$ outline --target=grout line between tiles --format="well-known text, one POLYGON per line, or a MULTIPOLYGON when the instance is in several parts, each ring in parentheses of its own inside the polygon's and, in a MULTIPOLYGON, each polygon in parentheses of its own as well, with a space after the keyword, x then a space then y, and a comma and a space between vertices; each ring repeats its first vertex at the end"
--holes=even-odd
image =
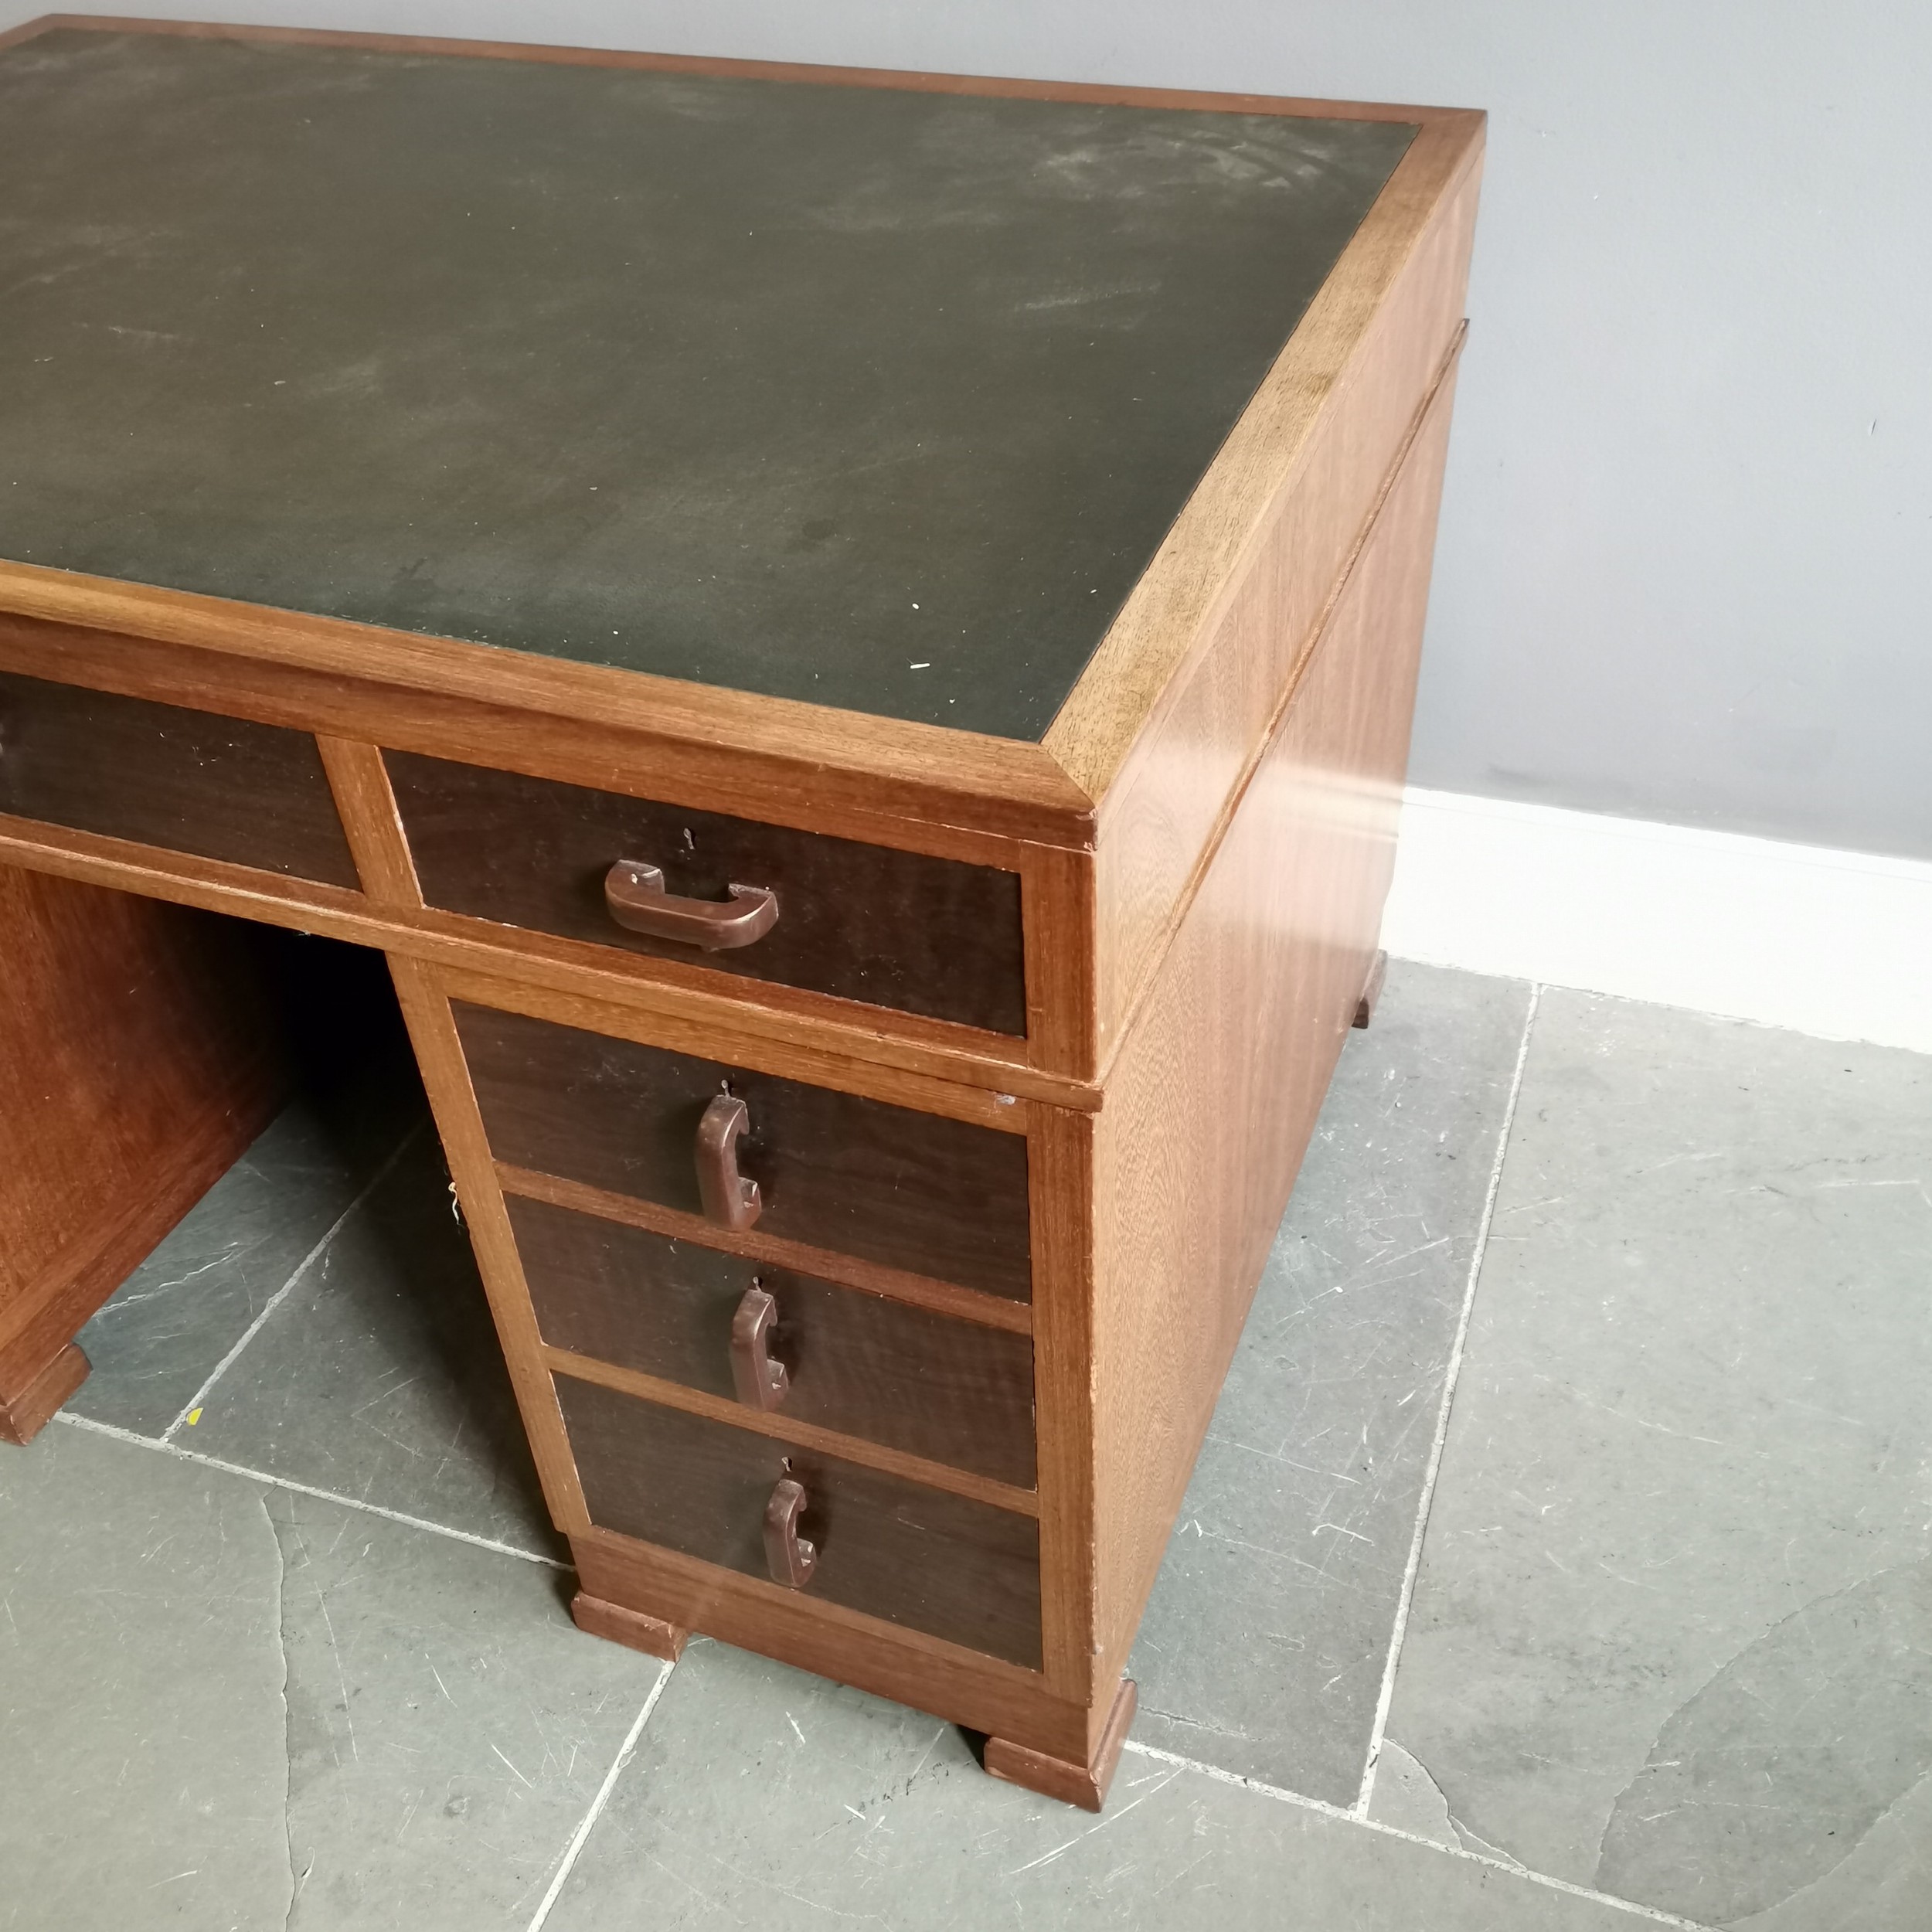
POLYGON ((560 1560, 370 1502, 253 1468, 83 1416, 58 1411, 52 1420, 72 1427, 289 1492, 308 1496, 490 1551, 562 1571, 570 1571, 573 1566, 560 1560))
POLYGON ((666 1661, 587 1812, 566 1846, 560 1864, 527 1928, 527 1932, 541 1932, 591 1832, 614 1791, 617 1780, 634 1754, 647 1723, 675 1668, 675 1662, 666 1661))
POLYGON ((171 1444, 175 1433, 202 1405, 229 1368, 236 1361, 331 1243, 346 1221, 387 1176, 426 1124, 420 1121, 405 1133, 386 1160, 330 1226, 247 1328, 162 1433, 159 1441, 171 1444))
POLYGON ((1197 1773, 1211 1780, 1373 1832, 1516 1876, 1537 1885, 1593 1902, 1607 1905, 1654 1923, 1680 1929, 1679 1932, 1716 1932, 1714 1928, 1631 1900, 1575 1884, 1505 1859, 1490 1857, 1365 1817, 1356 1808, 1343 1808, 1130 1739, 1124 1746, 1124 1752, 1197 1773))
POLYGON ((1399 1661, 1409 1621, 1433 1500, 1444 1454, 1452 1406, 1463 1361, 1474 1303, 1503 1174, 1543 987, 1532 983, 1491 1174, 1473 1247, 1459 1318, 1447 1369, 1434 1436, 1425 1474, 1372 1726, 1362 1779, 1352 1813, 1366 1822, 1391 1705, 1399 1661))

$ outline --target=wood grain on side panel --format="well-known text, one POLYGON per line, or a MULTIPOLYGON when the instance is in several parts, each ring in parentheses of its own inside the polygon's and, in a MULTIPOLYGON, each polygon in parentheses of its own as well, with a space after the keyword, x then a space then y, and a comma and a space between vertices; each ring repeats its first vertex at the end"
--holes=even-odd
POLYGON ((1020 1301, 1031 1294, 1026 1138, 1012 1134, 491 1008, 460 1002, 454 1009, 476 1093, 498 1160, 699 1214, 695 1150, 699 1123, 710 1101, 727 1090, 749 1108, 750 1128, 736 1149, 740 1170, 761 1189, 759 1231, 1020 1301))
MULTIPOLYGON (((1471 166, 1435 208, 1360 345, 1338 379, 1233 573, 1202 614, 1201 641, 1120 761, 1103 803, 1096 862, 1099 900, 1096 1008, 1100 1063, 1107 1063, 1222 828, 1230 796, 1256 757, 1321 623, 1339 575, 1360 542, 1444 383, 1459 344, 1478 177, 1471 166)), ((1054 731, 1073 733, 1078 717, 1071 703, 1054 731)), ((1244 505, 1226 505, 1230 539, 1244 505)), ((1301 352, 1299 335, 1284 362, 1301 352)))
POLYGON ((1396 484, 1116 1063, 1096 1128, 1095 1215, 1099 1288, 1094 1331, 1098 1425, 1096 1529, 1100 1591, 1097 1672, 1102 1681, 1123 1664, 1250 1301, 1374 955, 1393 858, 1448 418, 1445 393, 1396 484))
POLYGON ((799 1532, 815 1545, 817 1562, 802 1594, 825 1600, 1029 1668, 1038 1667, 1040 1643, 1036 1525, 1030 1519, 809 1450, 560 1375, 556 1385, 594 1524, 749 1576, 767 1573, 763 1524, 773 1488, 787 1477, 803 1486, 807 1500, 799 1532))
POLYGON ((1447 355, 1417 403, 1335 577, 1324 577, 1309 560, 1317 556, 1325 570, 1330 543, 1342 533, 1336 505, 1351 501, 1396 413, 1356 391, 1352 410, 1325 424, 1307 470, 1253 558, 1236 594, 1216 624, 1212 643, 1129 759, 1103 811, 1103 832, 1095 863, 1100 909, 1097 931, 1097 1032, 1102 1065, 1120 1043, 1225 829, 1242 787, 1266 745, 1298 675, 1382 508, 1451 380, 1464 335, 1456 328, 1447 355))
POLYGON ((0 672, 0 812, 352 888, 359 883, 315 742, 301 732, 204 711, 157 704, 76 685, 0 672))
POLYGON ((268 1123, 290 1078, 277 1029, 240 934, 226 922, 155 902, 6 868, 0 871, 0 1436, 9 1433, 5 1413, 56 1360, 83 1323, 268 1123))
POLYGON ((1032 1347, 1027 1339, 692 1243, 512 1196, 507 1202, 543 1339, 551 1345, 734 1400, 733 1316, 754 1286, 773 1298, 777 1312, 768 1352, 786 1372, 787 1387, 776 1409, 787 1420, 808 1423, 1030 1488, 1034 1478, 1032 1347))
POLYGON ((1019 875, 1007 871, 464 764, 392 752, 386 760, 425 899, 434 906, 488 920, 1014 1036, 1027 1031, 1019 875), (620 927, 604 903, 605 875, 618 859, 658 867, 668 894, 722 901, 735 883, 767 888, 777 895, 777 921, 762 937, 741 949, 706 952, 620 927))

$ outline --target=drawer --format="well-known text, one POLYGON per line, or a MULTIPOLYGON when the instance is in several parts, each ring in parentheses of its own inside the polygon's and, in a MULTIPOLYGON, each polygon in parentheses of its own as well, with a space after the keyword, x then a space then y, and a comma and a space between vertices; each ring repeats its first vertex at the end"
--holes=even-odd
POLYGON ((744 1574, 769 1578, 764 1520, 774 1488, 789 1478, 805 1492, 798 1532, 815 1547, 816 1563, 801 1593, 1030 1668, 1040 1668, 1041 1648, 1037 1526, 1032 1518, 936 1490, 560 1375, 555 1383, 593 1524, 744 1574))
POLYGON ((507 1202, 543 1341, 556 1347, 733 1400, 752 1365, 742 1342, 734 1374, 733 1328, 748 1294, 762 1291, 774 1305, 767 1353, 784 1371, 785 1389, 771 1408, 783 1415, 1029 1489, 1035 1482, 1032 1359, 1028 1338, 961 1320, 689 1242, 512 1196, 507 1202))
POLYGON ((1009 872, 411 754, 384 754, 426 902, 447 910, 1012 1036, 1027 1030, 1019 876, 1009 872), (764 889, 775 895, 777 919, 750 943, 713 949, 624 929, 606 904, 605 877, 619 860, 657 867, 672 898, 726 902, 733 883, 764 889))
POLYGON ((696 1215, 702 1213, 696 1149, 706 1110, 726 1089, 745 1104, 750 1124, 735 1149, 739 1168, 760 1191, 757 1232, 1015 1300, 1031 1298, 1027 1148, 1024 1136, 457 1001, 451 1004, 492 1150, 498 1160, 696 1215))
POLYGON ((299 731, 8 673, 0 673, 0 813, 351 888, 360 886, 314 738, 299 731))

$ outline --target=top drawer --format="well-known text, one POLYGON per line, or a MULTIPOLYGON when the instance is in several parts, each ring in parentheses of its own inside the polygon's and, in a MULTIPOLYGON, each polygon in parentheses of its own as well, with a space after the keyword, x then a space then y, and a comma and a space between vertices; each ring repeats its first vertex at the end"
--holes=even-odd
POLYGON ((353 889, 360 885, 314 738, 301 731, 0 672, 0 812, 353 889))
POLYGON ((393 750, 384 753, 425 900, 433 906, 472 916, 1016 1036, 1027 1031, 1019 878, 1013 872, 393 750), (718 949, 625 929, 607 906, 606 877, 618 861, 658 869, 671 899, 723 903, 735 884, 774 894, 777 918, 748 943, 718 949))

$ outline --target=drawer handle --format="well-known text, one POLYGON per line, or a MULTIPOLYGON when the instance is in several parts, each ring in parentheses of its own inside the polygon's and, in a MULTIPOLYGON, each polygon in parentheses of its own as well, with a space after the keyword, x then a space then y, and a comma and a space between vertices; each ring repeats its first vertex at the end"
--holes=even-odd
POLYGON ((732 1369, 736 1395, 741 1404, 764 1411, 777 1410, 788 1393, 789 1377, 785 1365, 773 1358, 769 1350, 779 1311, 774 1298, 755 1281, 742 1298, 733 1318, 730 1344, 732 1369))
POLYGON ((704 1216, 717 1225, 734 1230, 748 1229, 757 1220, 763 1205, 758 1182, 740 1175, 737 1164, 737 1140, 749 1128, 749 1114, 743 1100, 722 1093, 711 1099, 699 1122, 696 1141, 696 1166, 704 1216))
POLYGON ((607 909, 615 923, 628 930, 709 951, 740 948, 751 944, 770 930, 777 919, 777 895, 768 888, 732 883, 728 901, 704 900, 668 893, 660 867, 621 859, 611 866, 604 882, 607 909))
POLYGON ((816 1564, 817 1552, 814 1543, 798 1535, 798 1524, 806 1505, 806 1492, 797 1480, 785 1477, 777 1484, 767 1505, 764 1521, 764 1538, 769 1572, 773 1581, 788 1588, 801 1590, 808 1583, 816 1564))

